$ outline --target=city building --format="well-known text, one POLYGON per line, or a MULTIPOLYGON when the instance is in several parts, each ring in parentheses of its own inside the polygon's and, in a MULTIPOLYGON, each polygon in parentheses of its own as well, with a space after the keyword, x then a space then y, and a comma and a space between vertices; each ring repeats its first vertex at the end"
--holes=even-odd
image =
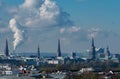
POLYGON ((55 59, 57 60, 49 60, 47 61, 49 65, 50 64, 64 64, 64 60, 59 60, 55 59))

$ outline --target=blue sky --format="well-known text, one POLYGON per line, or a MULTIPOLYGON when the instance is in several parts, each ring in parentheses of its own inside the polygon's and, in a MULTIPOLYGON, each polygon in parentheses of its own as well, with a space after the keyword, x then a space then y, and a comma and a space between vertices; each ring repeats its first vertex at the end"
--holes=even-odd
POLYGON ((82 23, 84 27, 88 27, 88 25, 91 25, 91 27, 93 23, 93 27, 97 27, 94 25, 100 25, 104 26, 105 27, 102 27, 106 29, 110 27, 116 30, 117 27, 118 29, 119 23, 118 25, 120 18, 120 7, 119 3, 120 1, 118 0, 113 1, 115 0, 90 0, 80 1, 78 2, 74 0, 61 0, 57 1, 59 2, 58 4, 62 6, 64 10, 68 11, 71 15, 71 16, 77 24, 82 25, 82 23), (116 25, 114 27, 114 24, 118 24, 116 25), (69 1, 69 5, 68 3, 69 1))
POLYGON ((69 52, 78 51, 76 52, 84 51, 90 48, 91 37, 95 37, 95 43, 97 48, 101 47, 105 48, 108 44, 112 53, 116 53, 120 52, 120 47, 119 43, 120 37, 120 30, 119 32, 120 26, 120 4, 119 6, 120 0, 53 0, 4 0, 0 0, 0 10, 1 8, 0 15, 0 38, 1 46, 0 50, 2 53, 5 46, 5 44, 4 44, 6 37, 9 41, 10 48, 10 52, 12 52, 14 47, 15 48, 17 52, 36 52, 37 46, 39 43, 40 45, 42 53, 43 52, 56 52, 57 50, 57 39, 60 38, 61 40, 61 48, 63 52, 69 52))

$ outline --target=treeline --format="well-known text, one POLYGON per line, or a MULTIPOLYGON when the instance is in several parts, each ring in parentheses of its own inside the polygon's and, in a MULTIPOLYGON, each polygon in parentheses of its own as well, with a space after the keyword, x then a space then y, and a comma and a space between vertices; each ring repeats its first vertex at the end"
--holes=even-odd
POLYGON ((72 61, 74 62, 69 62, 66 64, 52 65, 54 64, 42 64, 36 68, 39 68, 41 72, 42 71, 52 72, 61 71, 70 71, 75 72, 73 71, 78 71, 83 68, 87 68, 91 67, 97 71, 101 71, 105 72, 111 70, 116 70, 114 71, 118 70, 116 71, 120 70, 120 63, 109 61, 102 62, 97 60, 95 61, 90 61, 80 62, 76 62, 72 61))

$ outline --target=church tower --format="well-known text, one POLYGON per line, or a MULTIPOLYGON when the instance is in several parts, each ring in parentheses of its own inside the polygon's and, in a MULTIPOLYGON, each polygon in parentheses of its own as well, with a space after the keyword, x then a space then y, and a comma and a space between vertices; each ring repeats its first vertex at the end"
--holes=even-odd
POLYGON ((105 59, 108 60, 109 60, 110 54, 109 48, 108 45, 104 52, 105 56, 105 59))
POLYGON ((90 52, 90 59, 95 60, 96 58, 96 52, 94 42, 94 38, 92 38, 92 42, 90 52))
POLYGON ((61 52, 60 43, 60 39, 58 39, 58 48, 57 53, 57 57, 61 57, 61 52))
POLYGON ((9 54, 8 42, 6 38, 6 42, 5 51, 5 56, 7 56, 8 58, 9 54))
POLYGON ((40 59, 40 49, 38 44, 37 55, 38 59, 40 59))

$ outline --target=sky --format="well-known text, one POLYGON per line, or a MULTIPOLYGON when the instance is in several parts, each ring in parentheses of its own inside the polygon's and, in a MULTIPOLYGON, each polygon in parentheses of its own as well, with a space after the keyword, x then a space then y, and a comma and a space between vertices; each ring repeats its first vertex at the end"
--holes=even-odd
POLYGON ((120 30, 119 32, 120 26, 120 4, 119 6, 120 0, 0 0, 0 53, 3 53, 5 48, 5 40, 7 39, 9 44, 9 48, 10 52, 14 52, 12 51, 14 50, 19 53, 26 52, 37 52, 37 48, 38 44, 40 46, 41 52, 56 52, 57 50, 57 43, 59 38, 61 41, 61 51, 63 52, 70 53, 74 51, 78 52, 85 51, 89 49, 90 49, 91 43, 91 39, 93 36, 95 40, 95 44, 96 48, 101 48, 99 47, 105 48, 109 46, 111 53, 119 53, 120 51, 120 41, 119 43, 120 37, 120 30))

